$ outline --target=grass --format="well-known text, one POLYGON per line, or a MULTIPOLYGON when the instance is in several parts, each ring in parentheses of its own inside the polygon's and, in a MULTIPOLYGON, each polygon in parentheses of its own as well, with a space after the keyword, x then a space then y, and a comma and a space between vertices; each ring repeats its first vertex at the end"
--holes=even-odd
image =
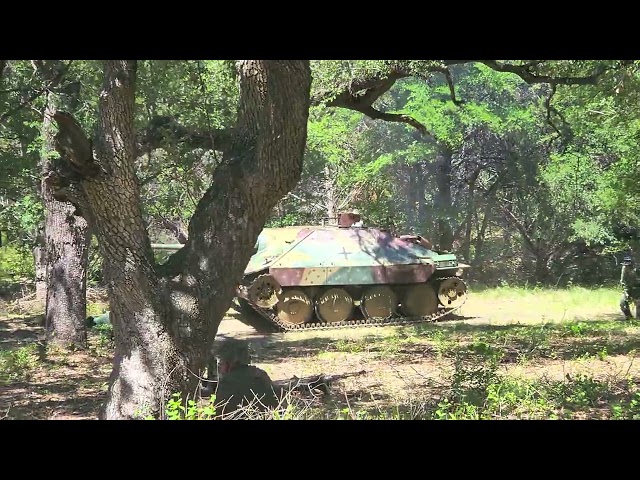
POLYGON ((0 385, 12 382, 28 380, 39 363, 38 348, 37 344, 33 343, 13 350, 0 350, 0 385))
MULTIPOLYGON (((255 364, 267 371, 274 380, 324 373, 337 376, 330 395, 289 395, 287 411, 274 414, 250 413, 251 418, 318 419, 640 419, 640 369, 634 360, 640 341, 640 321, 624 321, 617 309, 619 291, 610 288, 553 290, 501 287, 472 293, 458 320, 404 327, 372 329, 362 328, 331 332, 302 332, 256 339, 252 344, 255 364), (339 376, 364 370, 365 375, 339 376)), ((88 353, 67 353, 41 349, 36 341, 11 347, 0 345, 0 417, 15 418, 42 418, 60 411, 73 418, 92 418, 105 393, 113 347, 109 331, 96 329, 92 335, 88 353), (77 406, 78 397, 84 400, 81 408, 77 406), (56 407, 41 408, 54 402, 56 407)), ((208 419, 214 417, 209 400, 183 404, 175 398, 168 403, 164 418, 208 419)), ((0 330, 8 338, 36 324, 29 324, 25 312, 0 315, 0 330)), ((90 308, 93 313, 103 313, 106 304, 95 299, 90 308)))

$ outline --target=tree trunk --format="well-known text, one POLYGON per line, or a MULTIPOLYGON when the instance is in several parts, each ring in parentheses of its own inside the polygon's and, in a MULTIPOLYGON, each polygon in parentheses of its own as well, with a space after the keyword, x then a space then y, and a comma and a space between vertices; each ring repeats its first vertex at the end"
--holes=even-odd
POLYGON ((476 190, 476 183, 482 169, 478 168, 472 174, 468 182, 468 187, 467 208, 465 224, 465 233, 463 247, 463 252, 464 258, 467 262, 471 261, 472 231, 474 212, 476 212, 477 208, 475 196, 476 190))
POLYGON ((324 181, 325 199, 324 203, 327 217, 332 218, 336 218, 338 215, 337 208, 338 210, 337 185, 337 174, 330 164, 326 164, 323 171, 324 175, 324 181))
POLYGON ((548 284, 551 276, 549 267, 547 261, 547 256, 544 251, 538 250, 534 252, 535 258, 535 265, 534 276, 537 284, 545 285, 548 284))
POLYGON ((427 179, 425 173, 425 165, 424 160, 416 161, 415 176, 416 187, 417 207, 417 219, 418 233, 432 237, 432 232, 427 227, 428 223, 427 218, 426 191, 427 187, 427 179))
POLYGON ((44 307, 46 306, 47 290, 47 275, 46 252, 44 245, 44 239, 40 235, 38 238, 38 244, 33 249, 35 272, 35 285, 36 301, 44 307))
POLYGON ((451 251, 453 244, 453 233, 450 221, 452 206, 451 183, 452 152, 448 148, 441 147, 439 153, 439 160, 436 169, 436 178, 437 192, 435 196, 434 209, 438 218, 436 222, 438 237, 438 245, 440 250, 451 251))
POLYGON ((470 261, 471 255, 472 230, 473 214, 476 208, 475 201, 475 179, 469 182, 469 194, 468 198, 464 240, 463 247, 463 253, 464 259, 468 262, 470 261))
POLYGON ((406 191, 407 199, 407 203, 405 204, 406 218, 407 219, 404 231, 410 232, 418 228, 418 215, 419 201, 418 186, 416 174, 416 171, 419 167, 419 162, 404 166, 406 172, 407 182, 404 191, 406 191))
MULTIPOLYGON (((45 214, 45 228, 44 257, 46 268, 46 334, 48 343, 66 347, 86 348, 86 280, 88 264, 88 252, 91 236, 87 221, 72 203, 54 198, 53 186, 44 180, 41 184, 41 191, 45 214)), ((47 97, 47 105, 44 116, 42 129, 44 148, 42 162, 43 178, 47 178, 55 160, 50 155, 55 153, 54 129, 52 115, 58 109, 63 97, 56 93, 50 92, 47 97)), ((41 263, 43 258, 38 258, 35 265, 41 263)))
MULTIPOLYGON (((484 261, 484 242, 486 237, 486 233, 489 221, 495 202, 494 197, 492 196, 487 199, 481 225, 476 235, 474 258, 472 259, 472 265, 477 271, 484 261)), ((476 213, 476 219, 478 219, 478 215, 476 213)))
POLYGON ((306 135, 311 77, 308 61, 243 61, 240 65, 240 103, 234 143, 213 175, 212 184, 200 201, 191 220, 186 245, 161 266, 155 265, 148 235, 142 216, 134 162, 134 118, 136 61, 110 60, 104 63, 104 82, 99 105, 99 123, 93 153, 89 141, 72 117, 60 112, 55 118, 60 128, 59 149, 82 174, 82 192, 91 209, 103 259, 116 347, 107 400, 101 416, 107 419, 129 419, 149 414, 158 415, 173 392, 191 393, 207 363, 218 327, 235 293, 258 236, 274 206, 300 179, 306 135))

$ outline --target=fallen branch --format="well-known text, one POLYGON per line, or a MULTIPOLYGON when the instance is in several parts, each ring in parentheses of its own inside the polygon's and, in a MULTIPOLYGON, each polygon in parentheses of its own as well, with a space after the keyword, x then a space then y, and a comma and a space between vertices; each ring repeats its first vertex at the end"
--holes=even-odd
POLYGON ((363 375, 368 373, 364 370, 358 372, 345 374, 331 375, 322 374, 299 378, 295 376, 287 380, 273 382, 275 385, 287 391, 295 391, 313 393, 317 390, 325 394, 331 394, 331 385, 335 382, 342 379, 350 377, 363 375))

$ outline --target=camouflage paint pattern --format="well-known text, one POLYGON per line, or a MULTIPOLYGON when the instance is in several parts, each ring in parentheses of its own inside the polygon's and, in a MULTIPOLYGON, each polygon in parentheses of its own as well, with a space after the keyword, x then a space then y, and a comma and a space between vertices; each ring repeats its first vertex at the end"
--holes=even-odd
POLYGON ((389 232, 372 228, 343 228, 335 226, 297 226, 299 227, 265 228, 260 235, 256 244, 256 251, 245 270, 245 274, 268 270, 281 286, 291 286, 401 284, 419 283, 426 282, 438 268, 456 269, 467 265, 459 265, 454 254, 440 254, 409 241, 402 240, 389 232))
MULTIPOLYGON (((262 229, 255 246, 255 252, 244 271, 245 275, 267 270, 282 286, 359 285, 424 283, 438 271, 449 274, 470 266, 458 262, 455 253, 439 253, 412 242, 403 240, 386 231, 373 228, 343 228, 335 226, 292 226, 262 229)), ((183 245, 153 244, 155 250, 179 250, 183 245)))

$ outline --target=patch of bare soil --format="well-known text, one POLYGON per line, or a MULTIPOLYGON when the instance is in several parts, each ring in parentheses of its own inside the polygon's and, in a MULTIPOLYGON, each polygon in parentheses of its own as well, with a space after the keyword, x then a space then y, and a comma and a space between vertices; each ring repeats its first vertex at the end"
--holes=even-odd
POLYGON ((93 356, 85 353, 73 353, 62 359, 45 359, 45 366, 34 371, 27 380, 0 386, 0 412, 6 412, 7 418, 16 419, 97 419, 99 409, 102 402, 111 368, 111 362, 107 359, 93 356))
MULTIPOLYGON (((358 328, 330 331, 259 335, 238 320, 238 316, 231 312, 220 327, 221 334, 247 338, 253 347, 255 364, 267 371, 273 379, 308 376, 322 373, 345 377, 334 382, 334 394, 325 404, 331 408, 382 409, 396 405, 438 400, 449 385, 453 367, 453 358, 440 352, 432 340, 415 340, 411 345, 397 346, 390 352, 381 352, 377 341, 396 333, 399 329, 390 327, 376 328, 358 328), (365 345, 364 349, 336 351, 336 343, 354 341, 365 345), (363 370, 363 375, 352 375, 363 370)), ((621 382, 627 378, 640 379, 640 362, 635 363, 635 348, 639 346, 637 338, 614 337, 610 334, 608 339, 575 338, 557 339, 548 344, 542 353, 536 351, 537 346, 515 345, 505 349, 507 354, 500 364, 499 373, 508 376, 520 376, 532 379, 542 378, 559 381, 585 374, 602 381, 621 382), (609 349, 600 358, 596 355, 604 346, 609 349)), ((505 298, 492 303, 472 298, 455 317, 438 325, 450 333, 458 325, 466 325, 470 333, 453 336, 453 348, 474 340, 474 333, 542 323, 596 319, 600 321, 620 320, 615 304, 592 306, 587 310, 567 313, 555 305, 529 306, 518 300, 505 298)))
MULTIPOLYGON (((15 350, 26 345, 35 344, 37 358, 35 368, 25 368, 18 379, 9 383, 0 383, 0 418, 15 419, 96 419, 100 405, 103 400, 107 380, 111 370, 111 359, 107 356, 97 355, 95 349, 85 352, 46 352, 43 344, 44 336, 42 315, 28 317, 8 317, 0 318, 0 348, 4 350, 15 350)), ((92 338, 94 345, 97 338, 92 338)))

